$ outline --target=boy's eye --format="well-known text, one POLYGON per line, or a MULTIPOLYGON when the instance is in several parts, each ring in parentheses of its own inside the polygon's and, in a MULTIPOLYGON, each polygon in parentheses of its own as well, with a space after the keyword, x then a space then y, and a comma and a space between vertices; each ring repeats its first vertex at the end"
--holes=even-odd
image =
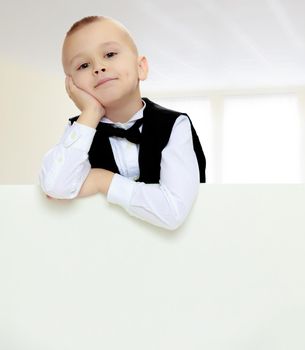
POLYGON ((105 55, 107 58, 110 58, 118 54, 115 52, 110 52, 105 55))
MULTIPOLYGON (((115 52, 110 52, 106 54, 105 57, 110 58, 115 56, 116 55, 118 54, 115 52)), ((78 67, 78 70, 82 70, 88 67, 88 63, 85 63, 81 65, 78 67)))
POLYGON ((85 64, 80 65, 78 69, 79 70, 87 68, 87 67, 83 67, 87 65, 88 66, 88 63, 83 63, 85 64))

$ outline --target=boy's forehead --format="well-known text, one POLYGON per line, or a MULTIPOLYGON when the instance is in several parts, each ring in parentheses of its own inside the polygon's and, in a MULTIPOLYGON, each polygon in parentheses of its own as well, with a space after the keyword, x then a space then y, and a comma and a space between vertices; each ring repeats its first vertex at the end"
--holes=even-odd
POLYGON ((132 39, 127 31, 115 23, 111 21, 98 21, 85 26, 69 36, 65 38, 62 50, 62 55, 64 67, 70 64, 74 57, 82 53, 88 46, 88 42, 90 47, 100 46, 112 44, 116 43, 118 45, 125 46, 129 46, 135 52, 136 49, 132 39))

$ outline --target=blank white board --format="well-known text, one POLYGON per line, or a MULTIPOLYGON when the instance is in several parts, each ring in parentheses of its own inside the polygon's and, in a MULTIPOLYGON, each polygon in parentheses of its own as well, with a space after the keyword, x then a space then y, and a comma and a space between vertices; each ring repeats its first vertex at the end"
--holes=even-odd
POLYGON ((6 350, 128 350, 186 350, 304 349, 305 303, 305 214, 305 185, 214 185, 202 184, 198 199, 186 223, 178 231, 167 231, 150 225, 130 216, 121 208, 108 204, 102 195, 66 201, 47 200, 37 185, 19 186, 0 186, 0 207, 1 211, 0 234, 0 348, 6 350))

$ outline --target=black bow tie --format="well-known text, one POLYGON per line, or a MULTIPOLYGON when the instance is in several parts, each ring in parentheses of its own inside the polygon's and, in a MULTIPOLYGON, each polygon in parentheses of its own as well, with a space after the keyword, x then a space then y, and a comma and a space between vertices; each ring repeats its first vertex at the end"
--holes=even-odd
POLYGON ((126 130, 122 128, 116 127, 109 123, 100 122, 97 127, 97 130, 100 130, 103 134, 109 136, 107 137, 113 136, 122 137, 120 138, 125 138, 129 141, 136 144, 139 144, 141 139, 141 132, 139 131, 139 127, 141 126, 143 122, 143 118, 137 120, 136 121, 133 126, 126 130))

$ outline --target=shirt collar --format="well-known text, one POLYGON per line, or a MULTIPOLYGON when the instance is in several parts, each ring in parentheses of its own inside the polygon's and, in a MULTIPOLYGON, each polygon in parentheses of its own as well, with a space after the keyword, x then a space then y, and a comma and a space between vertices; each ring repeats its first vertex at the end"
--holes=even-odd
POLYGON ((101 121, 106 123, 113 124, 116 126, 126 129, 127 129, 133 125, 135 121, 143 117, 143 112, 146 106, 146 102, 142 99, 143 105, 143 107, 132 116, 128 121, 124 123, 118 122, 114 122, 109 119, 105 116, 101 119, 101 121))

